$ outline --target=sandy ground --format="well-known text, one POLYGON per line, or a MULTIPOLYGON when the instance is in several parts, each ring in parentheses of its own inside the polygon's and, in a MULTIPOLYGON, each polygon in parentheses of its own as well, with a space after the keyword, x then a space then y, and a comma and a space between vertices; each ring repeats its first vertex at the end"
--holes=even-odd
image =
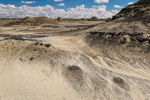
MULTIPOLYGON (((17 27, 14 31, 14 27, 10 27, 0 28, 0 100, 41 100, 39 99, 46 100, 150 100, 150 62, 148 54, 143 54, 140 56, 134 54, 121 51, 118 50, 117 52, 110 47, 99 47, 95 49, 95 47, 90 46, 86 41, 87 32, 91 29, 80 30, 76 27, 72 28, 66 26, 71 24, 61 23, 60 27, 56 28, 48 27, 44 28, 40 27, 17 27), (77 30, 72 34, 72 29, 77 30), (48 29, 50 29, 55 31, 45 31, 48 29), (38 29, 42 30, 39 35, 38 29), (107 48, 108 50, 106 53, 105 49, 107 48), (63 32, 65 31, 69 31, 68 33, 63 32), (18 37, 17 39, 14 37, 18 37), (77 34, 82 33, 84 34, 77 34)), ((76 24, 73 25, 84 25, 80 23, 76 24)))

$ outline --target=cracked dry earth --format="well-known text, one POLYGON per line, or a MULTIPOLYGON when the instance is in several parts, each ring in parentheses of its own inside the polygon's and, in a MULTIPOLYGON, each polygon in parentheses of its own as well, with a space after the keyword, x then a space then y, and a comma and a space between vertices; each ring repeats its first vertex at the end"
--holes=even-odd
POLYGON ((141 34, 117 33, 103 32, 99 30, 95 31, 102 23, 99 24, 95 23, 90 27, 89 23, 88 25, 77 24, 82 28, 78 28, 76 23, 71 27, 65 27, 66 23, 64 24, 60 23, 63 25, 56 27, 26 27, 20 26, 16 27, 15 31, 13 27, 0 27, 0 34, 0 99, 5 100, 13 99, 14 100, 37 100, 41 99, 46 100, 150 100, 150 69, 149 38, 141 36, 141 34))

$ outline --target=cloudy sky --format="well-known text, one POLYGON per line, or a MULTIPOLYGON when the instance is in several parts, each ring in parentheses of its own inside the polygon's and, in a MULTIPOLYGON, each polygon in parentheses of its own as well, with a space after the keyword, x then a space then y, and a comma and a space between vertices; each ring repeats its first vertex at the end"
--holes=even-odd
POLYGON ((23 1, 19 0, 0 0, 0 18, 22 18, 27 16, 34 17, 45 16, 51 18, 57 18, 58 16, 64 18, 89 18, 93 16, 97 16, 99 18, 106 18, 111 17, 117 13, 124 7, 128 5, 130 5, 138 1, 139 0, 36 0, 32 1, 24 0, 23 1))

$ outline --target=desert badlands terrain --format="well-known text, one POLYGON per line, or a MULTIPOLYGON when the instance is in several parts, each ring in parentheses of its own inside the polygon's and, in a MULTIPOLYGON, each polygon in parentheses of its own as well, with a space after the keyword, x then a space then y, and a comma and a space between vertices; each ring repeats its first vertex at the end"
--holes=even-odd
MULTIPOLYGON (((27 17, 23 19, 19 19, 16 21, 6 23, 0 27, 0 100, 71 100, 150 100, 150 28, 149 17, 141 16, 136 19, 132 19, 133 16, 127 15, 129 16, 119 15, 122 11, 108 21, 70 21, 72 22, 64 21, 56 22, 50 19, 44 17, 34 18, 27 17)), ((134 4, 126 8, 129 9, 134 10, 135 5, 134 4)), ((136 3, 136 9, 139 2, 144 1, 143 5, 148 0, 141 0, 136 3)))

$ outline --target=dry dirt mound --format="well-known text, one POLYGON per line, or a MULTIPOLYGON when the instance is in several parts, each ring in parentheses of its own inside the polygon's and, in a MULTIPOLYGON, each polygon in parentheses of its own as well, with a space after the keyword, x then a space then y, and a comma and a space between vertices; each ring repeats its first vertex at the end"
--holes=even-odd
POLYGON ((113 19, 124 18, 126 18, 130 20, 131 21, 139 20, 143 20, 149 22, 150 22, 150 1, 148 0, 140 0, 134 4, 128 6, 122 9, 119 13, 114 16, 113 15, 113 19))
POLYGON ((34 18, 28 17, 25 18, 19 21, 11 22, 7 24, 6 25, 6 26, 17 25, 35 25, 48 24, 53 24, 57 25, 58 23, 54 21, 53 20, 46 17, 36 17, 34 18))

